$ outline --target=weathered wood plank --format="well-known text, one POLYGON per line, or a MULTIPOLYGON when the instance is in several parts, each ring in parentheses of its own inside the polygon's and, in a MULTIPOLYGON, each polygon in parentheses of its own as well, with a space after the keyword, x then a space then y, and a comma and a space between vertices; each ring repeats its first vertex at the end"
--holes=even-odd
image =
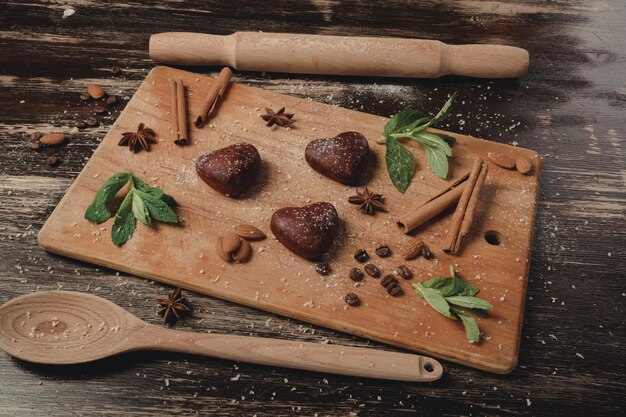
MULTIPOLYGON (((18 362, 0 352, 0 415, 130 414, 295 415, 470 415, 608 415, 623 412, 624 320, 625 233, 624 148, 626 94, 625 11, 620 1, 472 1, 438 2, 284 1, 276 5, 256 0, 237 3, 199 0, 183 2, 72 2, 77 14, 65 20, 61 16, 66 5, 54 2, 8 0, 0 3, 0 289, 0 302, 39 289, 74 289, 103 295, 150 322, 158 323, 153 298, 167 290, 162 285, 47 254, 37 248, 35 234, 115 118, 105 119, 99 128, 71 134, 69 144, 58 149, 30 150, 24 137, 34 131, 71 130, 72 123, 86 111, 77 96, 87 82, 96 81, 123 96, 131 96, 153 64, 147 57, 147 39, 152 32, 172 30, 204 31, 224 34, 237 30, 287 31, 330 34, 404 36, 441 39, 447 42, 501 42, 524 47, 531 52, 531 73, 521 81, 484 81, 453 78, 438 80, 363 79, 252 73, 236 74, 239 82, 386 116, 411 105, 431 113, 448 93, 458 90, 463 101, 444 128, 535 149, 545 158, 519 369, 505 378, 446 363, 445 379, 430 385, 409 385, 331 377, 305 373, 229 363, 172 354, 138 354, 73 369, 45 368, 18 362), (53 152, 63 159, 59 167, 47 168, 44 158, 53 152), (124 75, 115 78, 107 71, 113 64, 123 67, 124 75)), ((180 327, 306 340, 367 345, 366 341, 198 295, 189 295, 202 310, 180 327)), ((214 72, 216 68, 200 68, 198 72, 214 72)))

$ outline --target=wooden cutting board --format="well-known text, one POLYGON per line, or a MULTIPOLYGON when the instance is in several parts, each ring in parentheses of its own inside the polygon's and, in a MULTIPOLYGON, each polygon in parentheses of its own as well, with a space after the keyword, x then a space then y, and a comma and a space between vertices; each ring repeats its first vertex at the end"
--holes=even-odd
POLYGON ((38 243, 46 250, 290 317, 493 372, 509 373, 517 363, 541 166, 540 157, 533 151, 451 133, 456 139, 448 182, 430 173, 422 150, 413 146, 418 169, 410 189, 403 195, 395 190, 385 169, 384 147, 375 143, 388 119, 233 83, 211 124, 202 129, 191 128, 193 144, 182 148, 174 144, 168 78, 181 78, 188 90, 189 118, 195 117, 214 79, 166 67, 157 67, 149 74, 41 230, 38 243), (425 240, 437 258, 433 260, 418 259, 404 262, 397 252, 408 237, 399 232, 395 222, 401 214, 423 202, 468 170, 476 156, 486 158, 489 151, 499 151, 511 156, 522 154, 533 160, 534 172, 530 177, 491 165, 475 222, 459 256, 449 256, 441 252, 452 210, 423 226, 413 234, 425 240), (95 226, 82 218, 96 191, 113 172, 129 171, 177 198, 182 226, 159 224, 153 229, 140 224, 129 242, 120 248, 111 244, 110 231, 113 220, 95 226), (385 195, 388 212, 369 217, 346 202, 356 189, 333 182, 312 170, 304 160, 304 148, 311 139, 332 136, 347 130, 358 130, 370 140, 371 156, 368 187, 385 195), (315 264, 294 256, 271 235, 268 224, 273 211, 284 206, 298 206, 323 200, 335 205, 342 221, 341 230, 327 257, 334 272, 325 278, 314 271, 315 264), (477 320, 486 337, 476 345, 467 341, 462 325, 438 314, 412 291, 410 283, 448 274, 450 263, 466 281, 480 288, 479 296, 494 304, 492 317, 477 320), (194 171, 194 159, 202 154, 243 140, 257 146, 263 161, 260 178, 248 197, 236 201, 220 195, 199 180, 194 171), (216 238, 242 222, 256 225, 268 234, 268 239, 253 243, 254 255, 247 264, 225 264, 215 253, 216 238), (366 248, 384 274, 405 263, 416 273, 412 281, 400 281, 405 295, 390 298, 377 279, 367 277, 358 285, 347 278, 349 269, 360 265, 352 258, 356 250, 366 248), (141 121, 156 131, 162 140, 148 152, 132 153, 117 144, 122 132, 134 130, 141 121), (293 129, 267 128, 259 116, 267 106, 276 110, 283 106, 296 115, 293 129), (388 244, 396 254, 383 260, 373 254, 377 244, 388 244), (343 300, 347 292, 356 292, 363 302, 359 307, 348 307, 343 300), (499 245, 487 243, 486 233, 498 237, 499 245))

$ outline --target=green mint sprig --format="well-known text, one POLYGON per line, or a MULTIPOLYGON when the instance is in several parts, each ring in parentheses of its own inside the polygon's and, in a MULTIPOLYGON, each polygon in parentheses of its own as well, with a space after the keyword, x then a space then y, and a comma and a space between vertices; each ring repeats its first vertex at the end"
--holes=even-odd
POLYGON ((467 312, 471 312, 482 317, 489 317, 488 310, 492 310, 493 306, 485 300, 474 297, 480 291, 474 285, 466 283, 456 274, 451 264, 450 269, 451 277, 436 277, 424 282, 418 283, 413 285, 417 294, 426 300, 428 304, 441 314, 447 317, 455 320, 460 319, 465 328, 467 338, 473 342, 478 342, 480 338, 480 330, 474 317, 470 316, 467 312))
POLYGON ((110 203, 116 195, 126 184, 130 183, 130 189, 119 206, 115 215, 115 220, 111 232, 112 242, 118 246, 123 245, 132 235, 136 228, 137 220, 148 226, 152 226, 152 220, 168 223, 179 223, 176 215, 172 209, 176 204, 174 198, 166 194, 158 187, 149 186, 139 178, 128 172, 120 172, 110 176, 97 192, 92 203, 85 212, 84 218, 96 224, 102 223, 114 215, 109 208, 110 203))
POLYGON ((396 188, 403 193, 407 190, 411 182, 415 163, 412 153, 402 145, 401 140, 409 139, 420 145, 425 151, 430 167, 435 174, 444 180, 447 176, 449 167, 448 159, 452 154, 451 146, 456 142, 454 138, 443 134, 426 132, 426 129, 444 120, 450 113, 454 105, 456 97, 456 91, 447 101, 438 113, 432 119, 417 110, 413 109, 407 109, 395 115, 385 126, 380 143, 384 143, 386 147, 386 164, 391 179, 396 188))

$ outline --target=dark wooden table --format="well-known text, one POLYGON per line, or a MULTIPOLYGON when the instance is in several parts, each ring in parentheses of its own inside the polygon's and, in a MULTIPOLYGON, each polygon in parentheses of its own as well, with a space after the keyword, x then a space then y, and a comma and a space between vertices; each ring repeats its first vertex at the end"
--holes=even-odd
MULTIPOLYGON (((534 149, 543 156, 544 165, 519 366, 511 375, 499 376, 446 362, 444 379, 430 384, 395 383, 264 367, 169 353, 132 353, 84 366, 58 368, 28 364, 0 352, 0 415, 165 415, 180 414, 277 416, 282 415, 331 416, 470 415, 617 415, 624 412, 626 269, 625 184, 626 82, 626 9, 622 1, 392 1, 240 1, 63 2, 2 0, 0 10, 0 302, 38 290, 76 290, 104 296, 151 323, 159 323, 154 298, 170 290, 160 284, 45 253, 36 245, 37 232, 112 124, 123 104, 108 116, 98 116, 100 127, 77 131, 73 124, 89 115, 89 107, 77 98, 88 82, 96 82, 127 101, 155 63, 147 57, 148 35, 163 31, 193 31, 223 34, 243 30, 429 38, 455 43, 503 43, 527 48, 531 55, 531 74, 520 80, 479 80, 449 77, 438 80, 373 79, 252 73, 236 73, 238 82, 386 116, 410 106, 433 113, 449 93, 458 90, 461 102, 446 129, 534 149), (66 131, 70 142, 61 148, 29 149, 30 134, 51 131, 66 131), (75 3, 76 14, 63 20, 64 4, 75 3), (45 159, 54 154, 60 158, 59 166, 49 167, 45 159), (108 69, 117 64, 124 72, 114 77, 108 69)), ((369 341, 196 294, 188 294, 198 311, 178 328, 301 340, 388 348, 369 341)), ((202 68, 195 71, 211 74, 217 68, 202 68)))

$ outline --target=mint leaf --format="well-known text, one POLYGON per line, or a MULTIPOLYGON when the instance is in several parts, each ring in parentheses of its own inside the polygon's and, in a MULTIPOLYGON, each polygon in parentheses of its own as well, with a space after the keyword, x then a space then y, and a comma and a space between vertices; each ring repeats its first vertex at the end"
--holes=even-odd
POLYGON ((419 283, 416 288, 416 292, 424 298, 427 302, 432 307, 437 311, 443 315, 450 318, 454 318, 450 311, 450 307, 446 300, 441 295, 436 289, 421 287, 420 288, 419 283))
POLYGON ((402 193, 406 192, 410 184, 412 178, 414 165, 414 159, 412 153, 402 146, 398 140, 390 136, 386 139, 386 156, 387 168, 391 179, 395 187, 402 193))
POLYGON ((134 191, 139 195, 141 199, 148 211, 151 217, 159 221, 169 223, 177 223, 178 221, 176 215, 170 206, 165 202, 161 199, 157 198, 153 195, 139 190, 134 191))
POLYGON ((479 291, 479 289, 473 285, 471 284, 465 283, 465 289, 458 295, 467 296, 472 296, 476 295, 479 291))
MULTIPOLYGON (((434 289, 440 288, 446 285, 453 280, 449 277, 436 277, 429 280, 419 283, 423 286, 429 288, 436 288, 434 289)), ((413 284, 415 285, 413 286, 417 285, 419 284, 413 284)))
POLYGON ((177 206, 177 203, 173 197, 167 194, 163 194, 163 195, 161 198, 162 201, 166 203, 169 207, 173 208, 177 206))
POLYGON ((433 126, 446 118, 450 113, 454 107, 457 94, 457 92, 454 92, 437 114, 427 123, 427 126, 433 126))
POLYGON ((447 177, 449 168, 447 156, 440 150, 427 147, 424 148, 429 164, 429 165, 434 174, 443 179, 447 177))
POLYGON ((465 283, 456 273, 453 266, 450 264, 450 277, 436 277, 421 283, 413 284, 415 290, 418 295, 426 300, 435 310, 449 318, 455 319, 459 318, 463 323, 468 339, 474 342, 478 342, 480 338, 480 331, 474 318, 458 308, 459 307, 466 309, 481 317, 489 317, 487 310, 493 309, 493 306, 485 300, 474 297, 478 292, 478 288, 471 284, 465 283))
POLYGON ((106 205, 109 201, 113 199, 120 190, 130 180, 130 174, 125 172, 117 173, 110 176, 97 192, 92 203, 90 205, 85 213, 84 218, 94 223, 102 223, 112 216, 112 214, 109 210, 106 205))
POLYGON ((446 286, 439 288, 440 294, 444 297, 448 297, 456 295, 460 293, 465 290, 465 283, 456 275, 454 275, 446 286))
POLYGON ((475 309, 490 310, 494 307, 490 303, 482 299, 471 296, 454 295, 445 297, 445 298, 448 303, 462 307, 470 308, 475 309))
POLYGON ((414 161, 411 153, 404 148, 399 139, 408 138, 418 143, 424 150, 433 173, 443 179, 447 178, 449 167, 448 159, 452 154, 451 146, 457 141, 451 136, 424 131, 428 128, 445 119, 451 113, 456 97, 456 91, 446 102, 434 118, 430 119, 416 109, 408 109, 401 112, 392 117, 383 129, 383 139, 378 142, 386 144, 386 157, 387 167, 391 180, 399 191, 403 193, 408 189, 412 178, 414 161))
POLYGON ((137 220, 150 227, 153 219, 163 222, 172 223, 178 223, 178 219, 172 208, 176 206, 176 202, 172 196, 166 194, 158 187, 152 187, 131 173, 116 173, 109 178, 98 191, 93 201, 85 213, 85 218, 96 223, 100 223, 110 218, 112 214, 106 206, 107 202, 114 198, 121 188, 130 181, 130 189, 117 210, 111 233, 113 243, 119 246, 125 243, 132 235, 136 228, 137 220))
POLYGON ((392 133, 405 132, 411 130, 419 124, 420 120, 429 120, 426 116, 417 110, 413 109, 407 109, 393 116, 385 126, 383 132, 383 136, 386 137, 392 133))
POLYGON ((125 243, 133 233, 136 228, 136 219, 133 213, 132 205, 134 190, 131 190, 125 197, 116 214, 114 223, 111 231, 112 241, 115 245, 119 246, 125 243))
POLYGON ((452 151, 449 144, 441 137, 437 134, 432 133, 428 132, 421 132, 417 134, 415 141, 423 145, 429 146, 430 148, 437 149, 443 152, 447 156, 452 156, 452 151))
POLYGON ((436 134, 440 137, 450 146, 454 145, 456 143, 456 139, 454 137, 447 135, 439 133, 436 134))
POLYGON ((149 186, 139 178, 133 175, 132 177, 132 181, 135 188, 144 192, 145 193, 152 195, 156 198, 161 198, 164 196, 164 192, 158 187, 153 187, 149 186))
POLYGON ((467 338, 471 341, 477 343, 480 339, 480 331, 475 319, 471 316, 464 313, 464 312, 455 310, 454 312, 460 319, 464 326, 467 338))
POLYGON ((144 224, 150 226, 151 224, 151 218, 147 208, 142 199, 139 191, 135 190, 133 193, 132 206, 132 210, 134 217, 144 224))

